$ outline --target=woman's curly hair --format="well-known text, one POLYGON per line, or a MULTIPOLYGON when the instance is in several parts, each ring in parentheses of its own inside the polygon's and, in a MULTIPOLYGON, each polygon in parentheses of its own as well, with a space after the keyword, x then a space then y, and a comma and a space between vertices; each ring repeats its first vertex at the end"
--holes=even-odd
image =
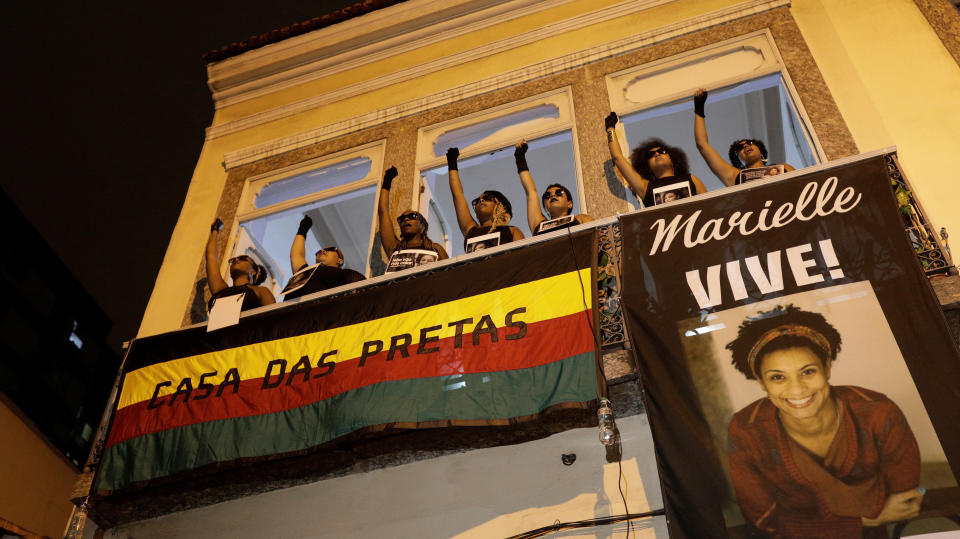
POLYGON ((816 354, 823 363, 824 367, 835 361, 840 350, 842 342, 839 332, 819 313, 805 311, 791 304, 786 306, 776 306, 773 310, 759 312, 756 316, 748 317, 739 327, 737 337, 725 346, 732 353, 732 365, 748 379, 756 379, 755 371, 762 372, 759 365, 754 366, 750 364, 751 352, 758 341, 769 331, 785 325, 801 326, 800 334, 808 330, 813 334, 819 334, 828 345, 829 349, 825 348, 813 338, 795 334, 788 334, 775 337, 754 354, 758 362, 766 355, 773 351, 796 347, 806 347, 816 354))
POLYGON ((738 153, 740 143, 747 140, 752 142, 759 148, 762 158, 762 160, 765 164, 768 157, 768 152, 763 141, 758 139, 737 139, 729 146, 728 156, 731 164, 740 169, 744 169, 745 165, 739 158, 738 153))
POLYGON ((674 168, 674 175, 678 177, 689 176, 689 167, 687 158, 682 149, 668 145, 658 138, 650 138, 644 141, 631 152, 630 159, 631 165, 638 174, 649 181, 654 180, 646 155, 649 150, 659 147, 666 148, 674 168))

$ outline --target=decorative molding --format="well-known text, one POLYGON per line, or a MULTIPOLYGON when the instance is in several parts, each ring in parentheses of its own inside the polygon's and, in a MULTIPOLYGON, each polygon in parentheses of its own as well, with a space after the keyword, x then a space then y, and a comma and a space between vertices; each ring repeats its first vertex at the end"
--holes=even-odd
MULTIPOLYGON (((591 13, 566 19, 525 33, 470 49, 339 89, 209 128, 207 138, 212 138, 285 117, 391 85, 407 81, 532 43, 563 33, 572 31, 594 24, 618 18, 671 2, 676 0, 628 0, 591 13), (237 128, 228 128, 236 123, 237 128)), ((257 95, 261 95, 326 77, 373 62, 386 59, 394 55, 394 50, 381 51, 378 43, 375 52, 354 58, 348 53, 324 60, 325 69, 315 63, 295 69, 300 75, 297 79, 263 87, 257 95)), ((396 49, 396 53, 407 52, 516 18, 511 14, 496 14, 486 17, 479 21, 460 26, 465 21, 455 20, 449 23, 458 25, 446 33, 441 30, 401 48, 396 49)), ((262 63, 243 54, 244 65, 251 66, 251 73, 255 75, 266 69, 252 69, 262 63)), ((541 5, 547 9, 571 0, 551 0, 541 5)), ((533 14, 541 9, 527 8, 519 16, 533 14)), ((219 101, 218 94, 214 93, 214 101, 219 101)), ((215 83, 211 71, 211 86, 215 83)), ((263 80, 269 80, 272 76, 266 75, 263 80)), ((214 104, 219 109, 226 105, 214 104)))
POLYGON ((213 95, 215 108, 219 109, 386 59, 492 26, 559 6, 575 0, 478 0, 440 3, 427 0, 412 0, 386 8, 346 22, 245 53, 239 57, 208 65, 208 85, 213 95), (480 8, 475 7, 479 3, 485 4, 480 8))
MULTIPOLYGON (((265 158, 290 151, 454 102, 583 66, 590 63, 619 55, 683 35, 789 5, 789 0, 747 0, 736 5, 601 45, 552 59, 437 93, 290 136, 280 138, 225 154, 223 165, 227 170, 265 158)), ((402 71, 363 83, 228 123, 208 128, 207 133, 208 140, 304 112, 311 109, 377 88, 401 82, 408 73, 402 71)), ((453 66, 468 60, 458 58, 477 49, 432 62, 453 66)), ((499 42, 478 49, 486 49, 501 46, 499 42)), ((430 71, 423 71, 414 76, 422 76, 430 71)))

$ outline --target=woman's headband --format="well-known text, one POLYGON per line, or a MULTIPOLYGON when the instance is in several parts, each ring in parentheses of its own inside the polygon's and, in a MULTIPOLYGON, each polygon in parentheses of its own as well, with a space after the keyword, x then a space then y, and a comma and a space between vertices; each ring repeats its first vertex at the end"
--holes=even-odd
POLYGON ((824 352, 828 360, 832 355, 832 349, 828 340, 819 332, 806 326, 794 324, 785 324, 774 328, 764 333, 757 341, 751 349, 748 355, 748 363, 755 378, 759 380, 758 374, 756 371, 756 361, 764 348, 775 339, 784 336, 795 336, 804 338, 810 341, 824 352))

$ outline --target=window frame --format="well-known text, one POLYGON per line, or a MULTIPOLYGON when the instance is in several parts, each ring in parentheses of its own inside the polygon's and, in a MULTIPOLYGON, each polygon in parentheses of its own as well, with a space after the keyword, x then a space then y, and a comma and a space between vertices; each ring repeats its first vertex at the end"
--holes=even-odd
MULTIPOLYGON (((604 78, 611 109, 621 117, 686 99, 690 99, 699 87, 720 88, 732 86, 769 75, 779 74, 785 92, 804 129, 804 134, 815 158, 821 164, 829 161, 789 74, 771 33, 767 28, 650 62, 636 65, 608 74, 604 78), (707 75, 697 79, 696 84, 678 86, 676 90, 652 94, 649 98, 637 102, 626 97, 631 84, 639 79, 675 72, 683 76, 682 69, 694 69, 707 75), (751 68, 747 67, 727 75, 709 76, 710 70, 702 68, 712 61, 722 61, 723 56, 744 51, 752 52, 759 57, 759 63, 751 68)), ((623 124, 617 125, 617 132, 624 155, 629 155, 630 150, 623 124)), ((617 174, 628 191, 630 186, 617 174)), ((628 204, 635 209, 633 202, 628 198, 628 204)))
MULTIPOLYGON (((229 258, 234 256, 240 233, 240 225, 245 222, 289 210, 352 191, 379 185, 382 175, 386 140, 382 139, 376 141, 321 156, 288 166, 249 177, 244 181, 239 200, 237 211, 232 223, 220 270, 222 275, 229 266, 229 258), (370 161, 370 170, 364 178, 349 183, 293 198, 289 200, 261 208, 255 208, 255 199, 257 194, 272 183, 315 170, 360 157, 367 157, 370 161)), ((372 252, 372 248, 377 228, 377 199, 379 193, 375 192, 372 200, 370 229, 368 239, 368 250, 372 252)), ((370 277, 371 269, 371 256, 368 251, 363 271, 365 277, 370 277)), ((293 231, 291 231, 291 243, 293 238, 293 231)), ((278 283, 281 287, 286 283, 278 283)))
MULTIPOLYGON (((434 144, 438 138, 449 132, 524 111, 539 105, 551 104, 556 106, 559 114, 557 119, 549 120, 535 129, 523 133, 522 139, 531 140, 570 130, 574 167, 573 174, 575 181, 579 204, 578 213, 588 213, 578 140, 573 94, 570 85, 553 90, 419 128, 417 136, 415 175, 418 180, 413 187, 412 199, 420 212, 425 212, 425 204, 429 203, 425 195, 427 179, 424 172, 447 164, 445 155, 437 156, 433 154, 434 144)), ((460 161, 507 147, 512 147, 519 139, 513 130, 508 134, 495 134, 476 144, 460 149, 460 161)), ((515 210, 525 208, 526 200, 520 205, 516 205, 515 210)), ((455 220, 450 228, 460 232, 455 220)), ((445 245, 449 252, 450 245, 445 245)))

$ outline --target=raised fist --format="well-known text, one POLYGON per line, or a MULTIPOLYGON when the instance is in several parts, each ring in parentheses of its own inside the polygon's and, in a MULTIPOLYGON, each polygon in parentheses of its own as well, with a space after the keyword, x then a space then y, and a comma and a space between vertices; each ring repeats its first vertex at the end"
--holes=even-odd
POLYGON ((392 166, 384 172, 382 187, 387 190, 391 189, 393 179, 398 176, 398 172, 396 166, 392 166))
POLYGON ((307 232, 311 229, 312 225, 312 220, 309 216, 305 215, 301 220, 298 228, 297 235, 301 235, 306 237, 307 232))
POLYGON ((615 112, 611 112, 605 119, 605 129, 609 130, 615 128, 619 120, 618 116, 615 112))

